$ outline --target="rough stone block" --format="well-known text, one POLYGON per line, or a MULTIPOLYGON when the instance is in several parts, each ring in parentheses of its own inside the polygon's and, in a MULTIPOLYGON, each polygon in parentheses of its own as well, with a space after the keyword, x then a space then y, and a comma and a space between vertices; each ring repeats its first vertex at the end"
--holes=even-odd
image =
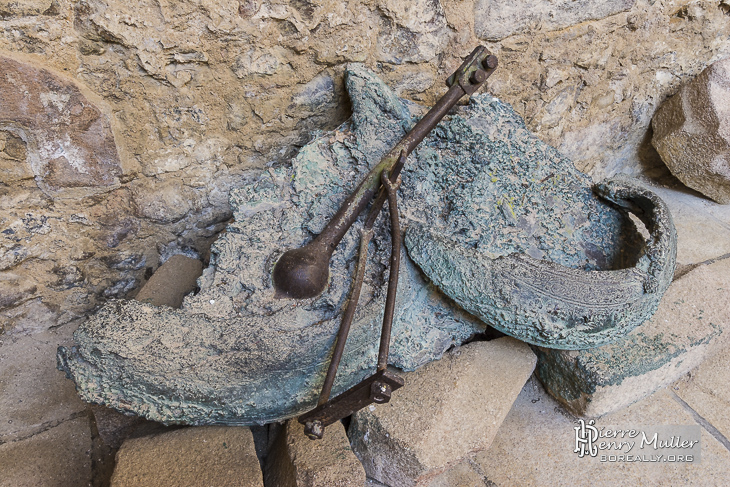
POLYGON ((135 299, 158 306, 169 306, 178 309, 182 304, 184 296, 195 289, 197 278, 201 275, 203 267, 200 260, 178 254, 171 257, 161 266, 155 272, 139 292, 135 299))
POLYGON ((90 453, 92 444, 88 418, 84 415, 77 418, 63 422, 54 427, 47 428, 25 439, 4 443, 0 440, 0 487, 71 487, 91 485, 92 470, 90 453))
POLYGON ((256 487, 263 487, 263 478, 250 429, 243 427, 208 427, 185 428, 157 435, 126 440, 117 454, 117 465, 111 480, 112 487, 160 487, 164 486, 193 487, 208 485, 256 487))
POLYGON ((0 0, 0 16, 31 16, 46 15, 53 10, 53 0, 0 0))
POLYGON ((727 337, 730 327, 730 308, 728 304, 728 293, 730 289, 730 258, 698 267, 673 282, 666 293, 655 315, 623 338, 613 343, 592 349, 576 351, 562 351, 539 348, 536 375, 551 394, 575 414, 592 417, 598 417, 629 405, 674 381, 699 364, 710 353, 729 341, 727 337))
POLYGON ((337 422, 327 427, 323 439, 314 441, 304 435, 302 425, 294 419, 288 421, 282 430, 267 457, 265 475, 267 485, 282 487, 362 487, 366 480, 365 472, 360 462, 353 453, 342 422, 337 422))
POLYGON ((691 81, 683 86, 678 93, 665 102, 656 113, 652 121, 653 133, 652 143, 671 172, 687 186, 722 204, 730 204, 730 57, 711 65, 691 81))
POLYGON ((449 467, 462 461, 467 455, 488 448, 502 421, 534 368, 535 358, 527 345, 512 338, 504 337, 490 342, 474 342, 454 350, 439 361, 430 364, 406 376, 406 385, 394 393, 389 403, 364 409, 354 415, 349 431, 354 450, 363 463, 367 476, 393 487, 416 486, 426 485, 449 467))
MULTIPOLYGON (((599 487, 609 487, 617 485, 688 486, 730 485, 730 452, 704 429, 701 434, 701 461, 696 463, 642 462, 603 462, 587 455, 581 458, 574 452, 576 420, 544 392, 537 381, 531 379, 520 394, 499 430, 489 450, 476 454, 474 460, 486 477, 485 485, 533 487, 540 486, 554 486, 589 485, 599 487)), ((624 410, 606 416, 596 421, 596 427, 626 428, 657 425, 697 425, 692 415, 678 403, 670 392, 664 389, 624 410)), ((635 445, 634 452, 640 445, 635 445)))

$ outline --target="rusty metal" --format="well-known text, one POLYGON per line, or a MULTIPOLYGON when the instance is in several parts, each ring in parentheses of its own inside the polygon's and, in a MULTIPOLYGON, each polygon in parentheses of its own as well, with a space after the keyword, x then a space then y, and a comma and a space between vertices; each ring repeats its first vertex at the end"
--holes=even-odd
POLYGON ((395 183, 390 180, 385 170, 382 173, 382 182, 387 194, 389 205, 389 211, 391 219, 391 238, 392 246, 391 250, 390 267, 388 286, 381 333, 381 338, 377 366, 377 371, 384 371, 387 367, 392 324, 395 306, 398 279, 400 264, 400 252, 402 239, 397 206, 397 190, 401 181, 399 175, 395 183))
POLYGON ((312 439, 322 439, 325 427, 373 403, 381 404, 386 403, 390 400, 391 393, 404 385, 403 379, 389 371, 382 370, 367 378, 341 394, 333 400, 321 405, 299 417, 298 421, 304 425, 305 434, 312 439))
MULTIPOLYGON (((320 406, 328 401, 337 371, 344 349, 346 341, 359 299, 366 267, 368 247, 373 235, 373 227, 377 217, 381 210, 385 200, 391 193, 384 185, 369 212, 362 232, 357 266, 351 293, 338 333, 333 353, 318 402, 320 406)), ((406 159, 406 153, 402 152, 389 178, 396 186, 400 184, 399 175, 406 159)), ((400 232, 398 227, 398 248, 400 248, 400 232)), ((394 202, 390 209, 397 208, 394 202)), ((396 265, 399 266, 399 251, 396 265)), ((399 216, 395 210, 395 217, 399 216)), ((389 280, 389 294, 391 285, 389 280)), ((387 349, 386 351, 386 363, 387 361, 387 349)), ((379 363, 381 362, 379 353, 379 363)), ((389 324, 388 335, 390 329, 389 324)))
POLYGON ((497 58, 489 53, 483 46, 478 46, 468 57, 456 72, 449 77, 447 83, 449 90, 413 128, 366 176, 355 191, 349 196, 322 232, 306 246, 284 252, 274 267, 272 277, 276 298, 304 299, 316 297, 326 289, 329 275, 329 261, 333 252, 345 234, 374 196, 381 184, 381 173, 385 170, 391 172, 403 152, 408 156, 415 148, 457 102, 464 94, 471 95, 481 86, 497 67, 497 58))
POLYGON ((384 170, 381 177, 384 188, 369 213, 362 235, 359 257, 352 293, 339 330, 333 354, 319 399, 317 408, 299 418, 300 423, 305 424, 305 434, 312 439, 321 439, 326 426, 372 403, 384 403, 389 401, 392 391, 403 385, 403 380, 395 374, 386 371, 387 365, 400 262, 401 233, 397 205, 397 190, 401 182, 399 173, 406 159, 405 152, 403 152, 391 175, 384 170), (383 192, 387 196, 391 218, 392 247, 389 280, 381 336, 376 374, 363 381, 350 390, 351 394, 344 393, 329 401, 331 391, 361 290, 367 258, 368 246, 373 234, 372 228, 384 201, 383 192), (370 399, 365 399, 364 384, 370 384, 370 399), (373 380, 376 376, 381 379, 373 380))
POLYGON ((497 67, 497 58, 480 46, 473 52, 447 81, 449 90, 400 142, 368 174, 365 179, 345 202, 319 236, 306 246, 285 252, 274 267, 273 279, 277 297, 301 299, 315 297, 327 287, 329 261, 332 253, 344 235, 373 197, 376 191, 380 190, 371 207, 362 230, 358 261, 352 292, 339 329, 333 353, 316 408, 298 418, 303 425, 305 433, 310 439, 321 439, 327 426, 370 404, 388 402, 393 391, 403 386, 404 380, 387 369, 390 340, 395 307, 400 259, 401 235, 397 204, 397 190, 401 182, 400 174, 408 155, 423 139, 464 94, 472 95, 497 67), (389 205, 392 244, 389 277, 376 372, 347 391, 330 400, 330 396, 360 295, 367 259, 368 247, 373 235, 373 226, 387 198, 389 205))

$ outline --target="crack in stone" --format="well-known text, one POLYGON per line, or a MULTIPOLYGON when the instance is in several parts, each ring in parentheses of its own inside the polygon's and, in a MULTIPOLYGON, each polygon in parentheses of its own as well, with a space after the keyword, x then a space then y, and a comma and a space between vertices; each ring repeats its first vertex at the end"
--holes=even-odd
MULTIPOLYGON (((66 422, 71 421, 86 416, 87 414, 86 409, 81 411, 78 411, 63 419, 59 420, 48 421, 37 426, 39 429, 27 434, 8 440, 4 440, 0 437, 0 446, 7 444, 23 441, 61 425, 66 422)), ((6 435, 10 437, 13 433, 6 435)))
POLYGON ((673 391, 670 391, 673 397, 693 418, 701 426, 719 442, 730 452, 730 441, 723 434, 696 411, 692 407, 673 391))

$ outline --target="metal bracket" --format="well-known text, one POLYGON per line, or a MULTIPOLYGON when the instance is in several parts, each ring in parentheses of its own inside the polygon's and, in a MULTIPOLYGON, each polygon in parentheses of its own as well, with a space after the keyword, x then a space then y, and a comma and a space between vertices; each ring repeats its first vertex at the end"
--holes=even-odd
POLYGON ((373 403, 382 404, 389 402, 391 397, 391 393, 404 385, 404 379, 386 370, 380 370, 343 393, 298 418, 299 422, 304 425, 304 432, 311 439, 321 439, 325 428, 338 420, 348 416, 373 403))

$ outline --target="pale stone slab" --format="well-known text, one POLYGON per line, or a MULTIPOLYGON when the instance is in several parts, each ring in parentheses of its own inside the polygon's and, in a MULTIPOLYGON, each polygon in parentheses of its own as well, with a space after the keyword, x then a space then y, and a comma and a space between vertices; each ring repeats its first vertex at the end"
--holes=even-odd
POLYGON ((687 192, 686 188, 668 187, 645 181, 652 191, 662 198, 670 208, 677 234, 677 266, 698 264, 730 253, 730 205, 721 205, 697 195, 687 192))
POLYGON ((730 259, 724 259, 713 264, 700 266, 674 281, 666 293, 655 315, 649 320, 636 328, 624 338, 610 344, 591 349, 576 351, 563 351, 540 348, 536 350, 538 357, 536 375, 550 393, 575 414, 591 417, 598 417, 627 406, 676 380, 703 361, 706 356, 728 343, 730 324, 730 307, 727 302, 730 291, 730 259))
POLYGON ((55 358, 55 351, 59 344, 67 342, 63 335, 65 328, 59 333, 48 331, 31 335, 8 335, 0 336, 0 419, 0 443, 25 438, 60 423, 85 410, 86 404, 80 400, 73 385, 56 369, 55 358))
POLYGON ((91 477, 92 473, 90 453, 91 447, 91 437, 88 418, 84 415, 75 419, 63 422, 57 426, 40 432, 27 439, 5 443, 0 442, 0 487, 73 487, 91 485, 91 477))
MULTIPOLYGON (((482 469, 491 485, 505 486, 518 485, 522 487, 584 485, 590 479, 590 486, 605 487, 620 485, 695 486, 730 485, 730 453, 712 436, 703 429, 701 435, 701 461, 693 464, 665 463, 617 463, 601 462, 599 457, 585 456, 581 458, 574 452, 576 419, 566 413, 533 379, 527 383, 502 425, 489 450, 475 455, 475 461, 482 469)), ((693 418, 672 396, 671 392, 665 389, 624 410, 598 419, 596 426, 609 426, 617 428, 659 425, 695 425, 693 418)))
POLYGON ((440 475, 431 482, 427 487, 485 487, 485 480, 481 474, 474 469, 470 462, 466 461, 457 465, 440 475))
POLYGON ((727 438, 730 439, 730 355, 727 354, 727 350, 723 350, 711 359, 704 362, 696 369, 673 385, 673 389, 679 397, 727 438))
POLYGON ((505 337, 487 342, 474 342, 453 351, 439 361, 427 365, 405 377, 406 385, 395 392, 389 403, 364 409, 354 415, 349 432, 354 451, 361 460, 369 477, 393 487, 428 485, 435 477, 473 453, 488 448, 502 421, 534 367, 535 356, 527 345, 512 338, 505 337))
POLYGON ((135 299, 158 306, 169 306, 178 309, 182 304, 184 296, 194 290, 197 278, 202 274, 203 266, 200 260, 178 254, 171 257, 159 267, 138 293, 135 299))
POLYGON ((280 433, 267 457, 265 475, 267 485, 279 487, 362 487, 366 481, 365 472, 360 462, 354 454, 341 422, 337 422, 327 427, 323 439, 314 441, 304 435, 303 427, 295 418, 288 421, 280 433))
POLYGON ((122 446, 117 455, 117 464, 111 482, 111 487, 160 487, 164 486, 193 487, 208 485, 255 487, 263 487, 263 477, 255 451, 253 437, 249 428, 241 427, 208 426, 204 427, 185 428, 157 435, 127 440, 122 446))

